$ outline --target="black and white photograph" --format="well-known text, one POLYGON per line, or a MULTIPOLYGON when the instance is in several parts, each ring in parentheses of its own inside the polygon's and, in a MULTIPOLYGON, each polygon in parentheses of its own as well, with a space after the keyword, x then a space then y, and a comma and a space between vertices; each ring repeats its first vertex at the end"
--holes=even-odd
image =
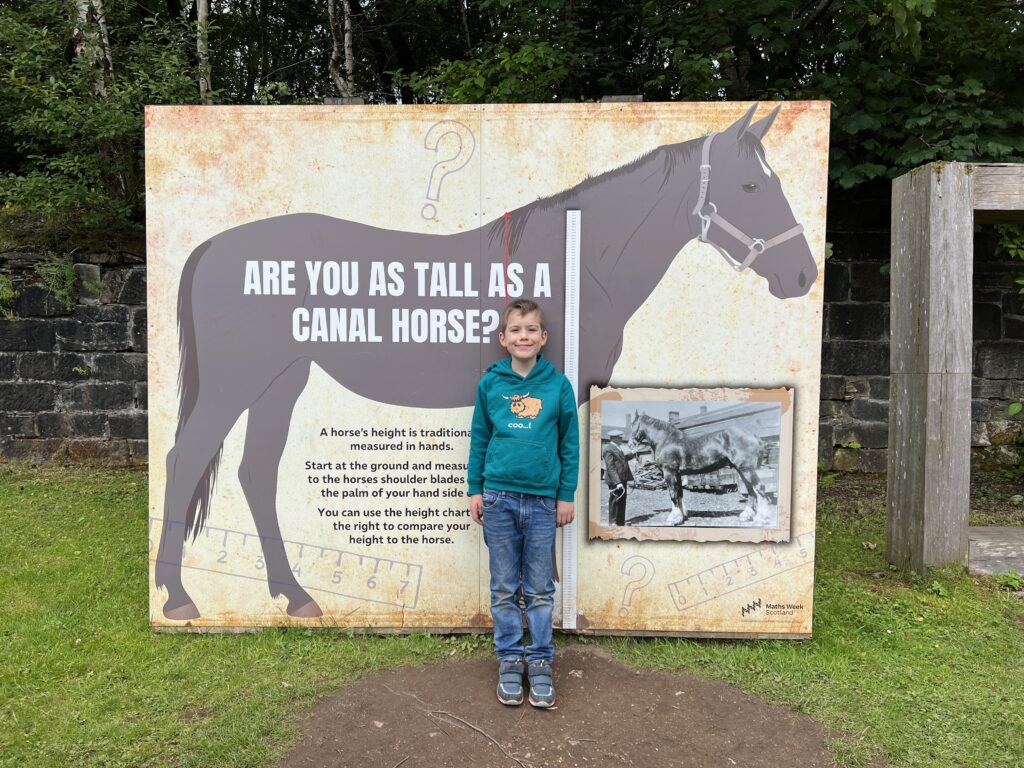
POLYGON ((788 536, 788 471, 791 464, 792 390, 714 389, 677 390, 619 389, 593 403, 591 415, 591 528, 595 538, 622 538, 643 528, 641 538, 677 538, 703 540, 735 540, 734 531, 777 532, 756 537, 760 540, 785 540, 788 536), (701 535, 675 535, 682 530, 701 535))

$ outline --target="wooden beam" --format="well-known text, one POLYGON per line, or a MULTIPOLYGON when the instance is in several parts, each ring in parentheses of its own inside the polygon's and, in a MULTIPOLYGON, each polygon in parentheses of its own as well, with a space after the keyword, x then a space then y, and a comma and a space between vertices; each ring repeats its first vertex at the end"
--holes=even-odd
POLYGON ((1024 164, 975 163, 966 166, 966 170, 972 175, 973 205, 975 213, 975 220, 979 223, 1024 223, 1024 164))
POLYGON ((939 566, 954 562, 966 564, 970 468, 970 403, 972 362, 973 176, 962 163, 933 163, 894 179, 891 228, 891 360, 888 471, 887 559, 901 567, 923 573, 926 566, 939 566))

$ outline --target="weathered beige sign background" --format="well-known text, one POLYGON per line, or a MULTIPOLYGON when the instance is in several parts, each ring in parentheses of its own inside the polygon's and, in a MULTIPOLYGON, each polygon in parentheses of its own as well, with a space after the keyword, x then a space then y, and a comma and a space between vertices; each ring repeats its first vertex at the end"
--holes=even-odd
MULTIPOLYGON (((539 253, 529 253, 530 204, 584 184, 663 147, 729 129, 753 104, 618 104, 427 107, 158 107, 147 109, 146 149, 149 270, 150 418, 150 618, 155 627, 228 627, 290 624, 381 629, 463 629, 489 627, 487 559, 479 529, 471 523, 463 480, 475 380, 498 351, 490 307, 502 308, 505 298, 494 293, 495 263, 523 264, 521 272, 499 271, 499 287, 537 300, 548 314, 554 362, 561 367, 564 232, 549 232, 539 253), (242 392, 280 331, 302 351, 289 364, 310 370, 283 428, 279 467, 256 462, 263 444, 245 446, 250 418, 272 434, 255 396, 231 413, 185 398, 196 422, 226 420, 219 462, 204 456, 201 468, 218 467, 208 504, 190 517, 167 491, 183 485, 197 445, 179 424, 179 370, 182 363, 178 314, 183 275, 198 276, 187 299, 201 308, 193 327, 196 378, 207 391, 232 389, 205 374, 234 349, 230 329, 250 328, 254 334, 241 351, 254 367, 234 363, 242 392), (326 234, 315 259, 283 237, 240 227, 289 215, 321 214, 324 228, 338 220, 372 244, 379 233, 476 238, 477 252, 443 254, 452 238, 409 241, 401 256, 368 246, 357 256, 326 234), (311 278, 306 263, 335 260, 336 303, 349 308, 343 316, 294 315, 290 304, 283 326, 274 319, 282 301, 310 308, 309 292, 288 295, 287 261, 300 288, 306 279, 329 295, 327 275, 311 278), (221 305, 198 284, 207 265, 240 258, 221 305), (411 348, 446 362, 447 384, 401 361, 411 348), (330 355, 343 350, 364 379, 349 386, 330 355), (234 231, 254 233, 242 255, 221 248, 234 231), (455 308, 462 314, 401 319, 396 311, 455 308), (394 305, 370 312, 372 279, 394 305), (359 284, 346 285, 345 265, 361 265, 359 284), (364 384, 378 374, 380 389, 364 384)), ((590 540, 587 533, 587 403, 580 406, 583 459, 577 503, 576 627, 591 632, 803 636, 811 631, 816 457, 828 130, 827 103, 783 103, 756 156, 765 176, 736 182, 780 185, 818 269, 804 295, 779 299, 754 269, 738 272, 711 246, 691 238, 684 199, 670 201, 679 218, 680 242, 659 280, 621 329, 621 350, 604 381, 580 381, 581 393, 591 386, 789 388, 795 392, 789 541, 775 542, 590 540)), ((585 326, 580 328, 581 355, 604 342, 611 353, 620 342, 585 326)), ((725 182, 712 170, 708 200, 726 200, 725 182)), ((283 368, 258 393, 277 387, 298 368, 283 368)), ((583 211, 584 250, 597 223, 583 211)), ((697 172, 686 183, 691 206, 700 180, 697 172)), ((749 233, 768 240, 793 223, 779 221, 778 231, 749 233)), ((765 104, 754 118, 762 121, 775 105, 765 104)))

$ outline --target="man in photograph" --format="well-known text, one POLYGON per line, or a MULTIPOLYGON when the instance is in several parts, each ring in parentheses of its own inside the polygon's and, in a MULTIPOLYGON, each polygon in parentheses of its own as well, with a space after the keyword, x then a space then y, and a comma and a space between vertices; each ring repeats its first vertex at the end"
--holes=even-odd
POLYGON ((623 435, 621 431, 614 431, 609 434, 609 441, 602 450, 602 458, 605 468, 604 479, 609 489, 608 516, 610 525, 624 526, 626 522, 627 483, 634 479, 626 457, 620 446, 623 440, 623 435))

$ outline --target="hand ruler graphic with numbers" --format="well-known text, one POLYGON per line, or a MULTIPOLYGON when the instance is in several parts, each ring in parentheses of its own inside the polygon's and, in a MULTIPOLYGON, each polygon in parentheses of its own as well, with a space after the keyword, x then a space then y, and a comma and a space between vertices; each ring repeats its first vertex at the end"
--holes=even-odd
MULTIPOLYGON (((290 540, 282 540, 294 575, 301 586, 308 591, 316 591, 367 602, 412 609, 417 605, 423 571, 423 565, 290 540)), ((216 542, 219 551, 215 562, 199 566, 182 562, 182 568, 266 582, 266 569, 260 536, 249 532, 206 526, 200 536, 216 542)), ((151 563, 156 561, 158 536, 153 531, 164 524, 162 519, 150 517, 149 522, 149 554, 151 563)))
POLYGON ((731 593, 747 588, 801 567, 813 564, 813 545, 815 533, 810 531, 797 535, 789 545, 767 545, 668 584, 668 588, 677 610, 684 611, 731 593))

